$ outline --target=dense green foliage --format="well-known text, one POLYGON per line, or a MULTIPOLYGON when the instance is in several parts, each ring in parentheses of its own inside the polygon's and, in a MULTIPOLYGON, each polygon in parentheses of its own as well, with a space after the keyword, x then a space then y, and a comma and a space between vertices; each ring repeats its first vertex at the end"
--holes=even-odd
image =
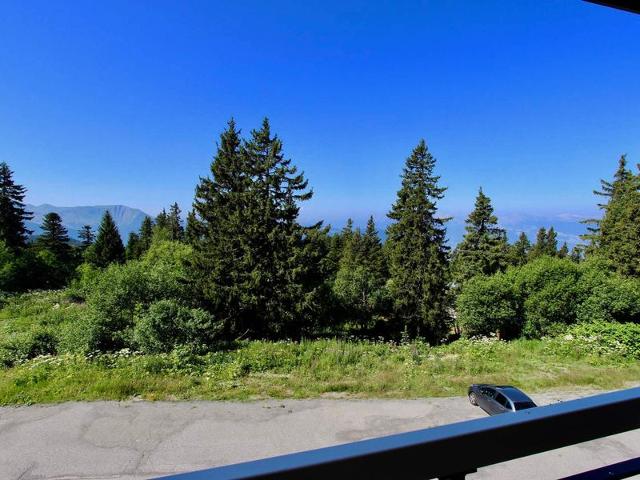
MULTIPOLYGON (((480 189, 475 203, 475 207, 466 220, 466 233, 462 241, 456 248, 453 255, 452 264, 453 276, 457 285, 461 286, 470 279, 479 275, 491 275, 504 269, 507 265, 509 250, 505 230, 498 227, 498 219, 494 214, 490 199, 480 189)), ((528 248, 523 244, 527 236, 520 239, 520 245, 514 246, 514 262, 520 260, 516 257, 524 252, 520 250, 528 248)))
MULTIPOLYGON (((12 297, 0 311, 0 360, 9 366, 0 377, 0 404, 137 398, 152 399, 253 399, 269 397, 312 397, 326 395, 401 398, 460 395, 473 382, 481 378, 488 382, 517 384, 528 391, 560 387, 619 388, 629 381, 635 381, 640 373, 639 325, 610 323, 579 324, 553 339, 501 341, 486 339, 457 341, 441 346, 431 346, 423 341, 395 342, 345 340, 279 341, 238 341, 210 353, 182 346, 160 353, 143 353, 126 349, 104 354, 92 352, 87 354, 70 353, 60 332, 83 315, 87 306, 68 302, 60 291, 12 297)), ((159 327, 165 329, 167 324, 180 331, 180 324, 201 326, 198 315, 169 301, 162 301, 161 307, 152 307, 150 321, 164 318, 159 327)))
POLYGON ((387 237, 389 260, 389 289, 393 304, 393 311, 400 328, 412 336, 423 336, 431 342, 439 342, 445 337, 449 326, 449 303, 448 286, 449 278, 448 259, 449 249, 446 244, 446 220, 437 216, 437 201, 443 198, 446 189, 438 185, 439 177, 434 174, 435 159, 428 150, 425 141, 421 140, 406 161, 402 176, 402 184, 388 217, 394 222, 387 228, 387 237))
POLYGON ((25 187, 15 184, 13 177, 13 173, 4 161, 0 165, 0 239, 6 247, 14 251, 26 246, 28 237, 31 232, 26 229, 24 221, 32 219, 32 214, 26 211, 24 200, 26 191, 25 187))
POLYGON ((300 206, 313 195, 306 178, 285 155, 283 144, 266 119, 244 139, 232 120, 221 134, 209 175, 200 179, 185 225, 177 202, 153 219, 146 217, 139 230, 130 234, 125 248, 111 213, 106 212, 96 236, 88 225, 82 229, 80 246, 73 246, 59 214, 45 215, 40 236, 30 239, 24 223, 31 216, 24 208, 25 187, 14 184, 9 166, 0 163, 0 291, 13 293, 37 289, 67 289, 59 295, 56 312, 35 308, 40 299, 36 294, 8 299, 8 309, 25 308, 30 322, 0 338, 1 360, 8 366, 42 355, 89 355, 127 350, 152 355, 169 355, 182 348, 198 356, 228 348, 239 340, 272 340, 337 337, 378 338, 394 341, 416 339, 436 346, 458 337, 497 336, 505 339, 553 337, 568 331, 577 339, 579 329, 598 328, 632 338, 640 321, 640 176, 630 171, 623 156, 612 182, 602 181, 603 217, 590 227, 587 244, 570 250, 565 242, 560 247, 554 226, 540 228, 532 245, 524 232, 510 246, 489 198, 481 188, 466 222, 466 234, 451 256, 446 240, 448 219, 439 216, 438 206, 446 191, 436 173, 436 161, 422 139, 406 159, 397 196, 388 214, 391 222, 382 241, 372 216, 363 232, 350 221, 338 234, 320 223, 306 227, 300 220, 300 206))

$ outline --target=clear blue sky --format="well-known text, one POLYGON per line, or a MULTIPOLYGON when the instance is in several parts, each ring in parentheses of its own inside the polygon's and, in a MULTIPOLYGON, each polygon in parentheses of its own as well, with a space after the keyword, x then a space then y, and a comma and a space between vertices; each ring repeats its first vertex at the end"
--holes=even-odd
POLYGON ((592 210, 595 200, 591 192, 601 177, 610 177, 619 154, 627 152, 631 163, 640 162, 640 16, 573 0, 376 2, 370 1, 275 2, 141 1, 5 1, 0 4, 0 159, 12 165, 18 181, 29 187, 28 202, 62 205, 125 204, 153 213, 174 200, 188 207, 199 175, 207 174, 218 134, 232 114, 246 133, 266 115, 285 143, 286 154, 307 174, 316 196, 305 209, 305 216, 326 218, 335 223, 347 216, 384 215, 395 196, 404 159, 422 136, 438 160, 443 183, 450 188, 442 208, 451 213, 468 212, 480 184, 501 211, 576 212, 592 210))

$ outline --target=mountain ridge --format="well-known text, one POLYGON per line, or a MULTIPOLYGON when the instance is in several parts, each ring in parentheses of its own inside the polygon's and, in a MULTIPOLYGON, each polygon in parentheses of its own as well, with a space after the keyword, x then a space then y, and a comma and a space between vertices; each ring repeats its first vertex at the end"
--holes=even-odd
POLYGON ((147 214, 139 209, 120 204, 112 205, 67 206, 63 207, 45 203, 40 205, 27 204, 26 209, 34 214, 33 218, 25 223, 27 228, 33 231, 33 236, 40 235, 43 218, 47 213, 54 212, 61 216, 63 225, 68 229, 69 235, 72 239, 77 239, 83 225, 90 225, 96 232, 105 211, 109 210, 124 241, 128 238, 129 233, 139 230, 143 220, 147 214))

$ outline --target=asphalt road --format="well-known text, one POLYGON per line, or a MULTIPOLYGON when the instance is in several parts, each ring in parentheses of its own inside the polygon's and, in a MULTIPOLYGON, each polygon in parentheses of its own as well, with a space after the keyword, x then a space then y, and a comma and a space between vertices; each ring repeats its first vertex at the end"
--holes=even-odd
MULTIPOLYGON (((337 399, 264 401, 248 403, 214 402, 120 402, 67 403, 58 405, 0 408, 0 479, 12 480, 47 479, 139 479, 204 468, 412 430, 484 416, 483 411, 469 405, 467 398, 455 398, 410 400, 343 400, 337 399)), ((640 455, 640 430, 486 468, 468 478, 474 479, 557 478, 640 455)), ((593 392, 533 394, 533 399, 542 404, 584 396, 593 392)))

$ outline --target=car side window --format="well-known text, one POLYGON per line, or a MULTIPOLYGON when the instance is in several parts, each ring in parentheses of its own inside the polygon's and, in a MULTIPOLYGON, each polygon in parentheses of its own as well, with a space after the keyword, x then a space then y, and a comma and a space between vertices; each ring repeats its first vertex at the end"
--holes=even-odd
POLYGON ((506 408, 510 409, 510 407, 509 403, 507 399, 503 394, 499 393, 496 394, 495 400, 501 405, 506 408))
POLYGON ((482 388, 481 389, 481 393, 486 396, 490 398, 492 398, 494 397, 496 392, 492 388, 486 387, 482 388))

